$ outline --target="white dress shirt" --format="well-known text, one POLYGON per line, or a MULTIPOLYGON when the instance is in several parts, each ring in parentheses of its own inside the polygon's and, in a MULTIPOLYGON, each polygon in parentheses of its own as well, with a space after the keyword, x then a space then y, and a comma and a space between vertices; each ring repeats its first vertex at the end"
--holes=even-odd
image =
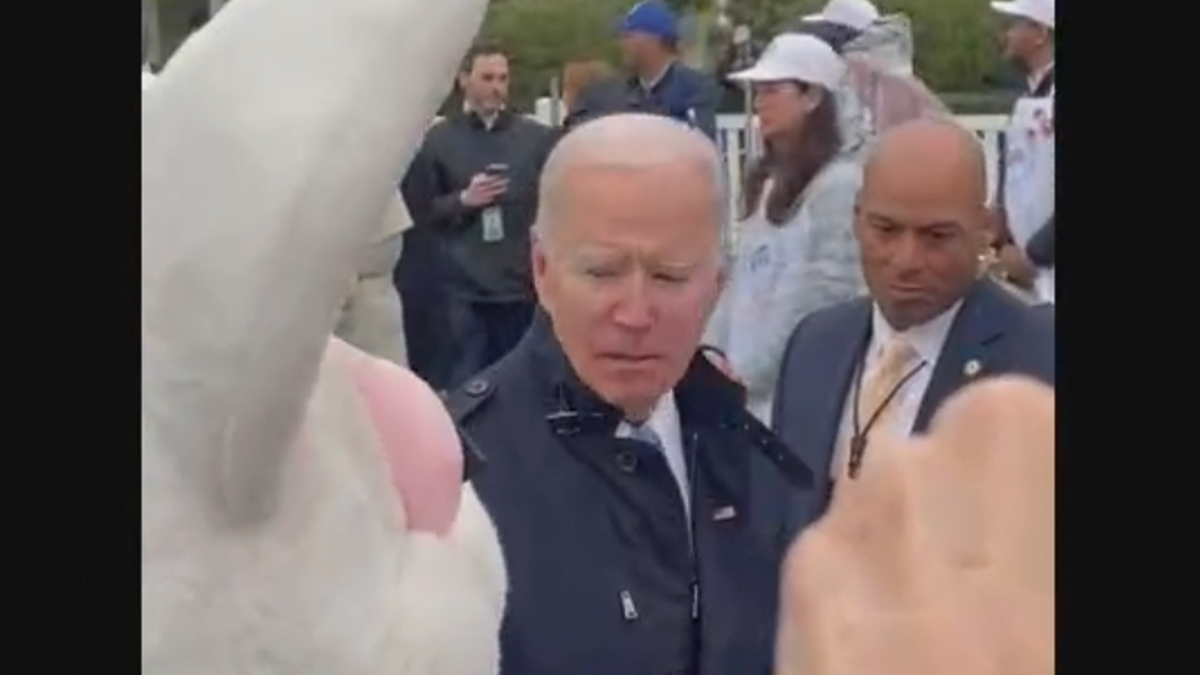
MULTIPOLYGON (((918 413, 951 326, 961 306, 960 301, 937 317, 923 324, 911 327, 905 331, 897 331, 885 320, 877 305, 873 308, 871 337, 865 356, 865 361, 861 366, 863 374, 869 372, 880 357, 884 346, 894 337, 900 337, 908 341, 918 355, 902 370, 907 373, 923 361, 925 365, 903 384, 897 392, 894 404, 898 407, 890 418, 891 432, 901 436, 910 436, 918 413)), ((847 444, 854 431, 852 413, 855 402, 855 387, 852 383, 847 393, 836 448, 840 448, 847 444)), ((866 420, 860 419, 860 424, 867 424, 866 420)), ((830 467, 840 472, 840 467, 830 467)))
MULTIPOLYGON (((682 435, 678 412, 673 393, 668 391, 658 402, 645 424, 658 435, 666 462, 679 488, 685 511, 690 516, 690 484, 688 476, 687 465, 683 449, 682 435)), ((622 421, 614 434, 619 438, 628 438, 633 436, 633 430, 628 422, 622 421)))

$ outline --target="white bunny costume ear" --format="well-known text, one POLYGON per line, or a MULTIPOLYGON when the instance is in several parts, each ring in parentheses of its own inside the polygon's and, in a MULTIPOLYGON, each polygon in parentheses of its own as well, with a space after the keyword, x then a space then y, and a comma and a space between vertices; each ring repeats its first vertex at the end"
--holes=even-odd
POLYGON ((143 494, 143 673, 163 675, 206 674, 471 675, 494 672, 505 577, 493 529, 471 492, 420 500, 413 487, 457 484, 461 462, 452 425, 432 392, 407 373, 328 338, 363 247, 375 236, 394 186, 452 81, 456 66, 482 22, 486 0, 235 0, 190 38, 143 96, 142 430, 143 494))
POLYGON ((395 179, 412 156, 430 118, 452 84, 456 66, 481 24, 486 0, 235 0, 185 43, 143 98, 143 395, 159 442, 177 449, 188 443, 205 449, 177 454, 180 462, 201 462, 194 476, 209 482, 205 497, 223 500, 231 514, 246 514, 269 493, 279 458, 295 433, 335 316, 362 250, 378 229, 395 179))

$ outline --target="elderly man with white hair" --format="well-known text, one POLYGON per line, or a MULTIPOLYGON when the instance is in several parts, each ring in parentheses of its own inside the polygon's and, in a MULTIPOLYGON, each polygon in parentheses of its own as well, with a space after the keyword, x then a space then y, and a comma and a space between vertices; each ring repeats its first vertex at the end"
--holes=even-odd
POLYGON ((559 143, 545 164, 531 260, 541 310, 527 336, 509 355, 450 395, 451 414, 489 459, 475 486, 501 537, 510 581, 508 611, 501 633, 501 668, 506 675, 610 675, 617 673, 769 673, 774 639, 778 568, 791 535, 783 507, 789 481, 806 485, 813 476, 744 409, 744 392, 703 356, 698 341, 722 285, 721 225, 722 201, 717 152, 704 135, 671 118, 627 113, 584 123, 559 143))

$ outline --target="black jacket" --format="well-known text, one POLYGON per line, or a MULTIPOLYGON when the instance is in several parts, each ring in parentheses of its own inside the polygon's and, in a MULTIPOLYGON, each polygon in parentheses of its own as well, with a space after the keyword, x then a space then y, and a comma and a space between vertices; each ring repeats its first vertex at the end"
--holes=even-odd
POLYGON ((677 485, 660 451, 646 444, 613 437, 622 415, 582 385, 571 370, 546 319, 541 314, 515 350, 448 398, 452 416, 487 459, 472 482, 495 523, 504 551, 510 585, 506 618, 501 633, 501 675, 768 675, 772 663, 780 561, 791 539, 782 513, 789 489, 779 469, 765 458, 767 452, 784 452, 768 431, 743 410, 743 392, 698 355, 675 391, 692 487, 692 522, 687 518, 677 485))
POLYGON ((1055 222, 1053 217, 1034 234, 1026 245, 1026 253, 1031 262, 1038 267, 1051 270, 1055 265, 1055 222))
POLYGON ((451 293, 479 301, 528 300, 531 296, 529 261, 529 229, 536 215, 538 179, 552 140, 552 132, 548 127, 518 114, 502 112, 490 129, 473 113, 457 113, 436 123, 427 133, 423 144, 409 170, 407 196, 414 212, 425 214, 442 241, 447 260, 445 275, 451 293), (482 210, 462 206, 458 196, 469 184, 472 177, 494 163, 508 164, 509 190, 499 201, 503 218, 504 238, 497 242, 484 242, 481 216, 482 210))

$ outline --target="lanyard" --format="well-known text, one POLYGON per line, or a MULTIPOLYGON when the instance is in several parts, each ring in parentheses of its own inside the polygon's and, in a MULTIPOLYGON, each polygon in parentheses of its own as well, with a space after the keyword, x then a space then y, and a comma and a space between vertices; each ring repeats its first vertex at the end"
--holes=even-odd
POLYGON ((1037 84, 1026 96, 1030 98, 1044 98, 1049 96, 1055 84, 1055 71, 1053 65, 1043 76, 1037 84))
POLYGON ((851 479, 856 478, 860 470, 866 448, 867 437, 871 430, 892 401, 908 382, 928 364, 923 360, 906 373, 889 392, 867 421, 865 427, 861 425, 859 413, 862 383, 865 367, 865 363, 860 361, 854 382, 852 412, 852 435, 850 441, 850 452, 848 474, 851 479))

